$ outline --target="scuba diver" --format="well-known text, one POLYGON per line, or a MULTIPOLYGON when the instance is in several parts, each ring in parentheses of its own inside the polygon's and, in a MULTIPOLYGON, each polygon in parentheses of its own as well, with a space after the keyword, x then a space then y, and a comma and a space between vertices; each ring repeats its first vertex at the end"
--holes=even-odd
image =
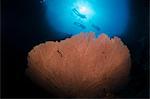
MULTIPOLYGON (((83 19, 87 19, 87 16, 86 15, 81 13, 75 8, 74 9, 73 7, 72 12, 79 17, 78 22, 74 22, 73 24, 83 29, 87 28, 86 27, 86 26, 82 24, 83 22, 82 18, 83 19)), ((92 23, 94 22, 89 21, 89 24, 91 24, 91 27, 98 31, 100 31, 101 30, 99 26, 95 24, 92 23)))
POLYGON ((75 8, 72 9, 72 10, 74 14, 75 14, 81 18, 83 19, 87 19, 86 15, 82 14, 75 8))
POLYGON ((87 28, 82 24, 78 22, 74 22, 74 26, 75 25, 82 28, 83 29, 87 28))
POLYGON ((94 24, 91 25, 91 26, 98 31, 100 31, 100 27, 94 24))

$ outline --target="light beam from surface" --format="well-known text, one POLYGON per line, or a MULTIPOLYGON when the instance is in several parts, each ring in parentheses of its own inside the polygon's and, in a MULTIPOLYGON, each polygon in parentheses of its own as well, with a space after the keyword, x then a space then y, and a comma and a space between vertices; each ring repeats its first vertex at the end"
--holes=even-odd
POLYGON ((94 17, 94 9, 92 9, 93 7, 92 6, 88 1, 78 0, 78 1, 74 3, 73 7, 76 8, 77 8, 77 11, 78 9, 80 13, 86 15, 87 17, 87 19, 91 19, 92 17, 93 15, 94 17))

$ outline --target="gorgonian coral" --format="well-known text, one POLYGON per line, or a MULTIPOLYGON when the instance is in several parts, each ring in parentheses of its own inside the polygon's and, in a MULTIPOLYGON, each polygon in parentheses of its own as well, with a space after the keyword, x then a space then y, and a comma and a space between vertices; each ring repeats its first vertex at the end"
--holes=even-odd
POLYGON ((39 45, 35 47, 29 52, 28 57, 28 67, 27 71, 31 78, 35 80, 42 86, 45 88, 54 92, 62 97, 103 97, 107 96, 107 93, 113 92, 113 91, 118 89, 125 84, 128 80, 129 73, 130 69, 130 56, 128 48, 122 42, 118 37, 115 37, 111 39, 106 35, 105 34, 101 34, 98 38, 95 38, 93 33, 87 33, 89 34, 81 33, 80 34, 59 42, 49 41, 46 42, 39 45))

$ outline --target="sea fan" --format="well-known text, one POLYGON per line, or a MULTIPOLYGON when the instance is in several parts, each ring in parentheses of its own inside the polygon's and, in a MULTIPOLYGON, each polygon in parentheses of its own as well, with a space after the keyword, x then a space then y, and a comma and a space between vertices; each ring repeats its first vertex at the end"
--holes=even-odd
POLYGON ((39 84, 48 90, 55 93, 56 94, 61 97, 106 97, 109 93, 119 89, 120 88, 128 81, 128 78, 130 70, 130 56, 128 48, 122 42, 118 37, 115 37, 111 39, 106 35, 102 34, 97 38, 96 39, 93 33, 84 34, 86 33, 81 33, 78 35, 76 35, 70 38, 68 38, 59 42, 49 41, 45 43, 39 45, 35 47, 29 52, 28 57, 28 67, 27 72, 33 80, 34 80, 39 84))

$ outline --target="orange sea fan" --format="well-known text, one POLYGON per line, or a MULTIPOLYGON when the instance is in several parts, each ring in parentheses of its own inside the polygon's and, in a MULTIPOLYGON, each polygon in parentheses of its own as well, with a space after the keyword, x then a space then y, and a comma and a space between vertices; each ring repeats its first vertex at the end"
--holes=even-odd
POLYGON ((125 84, 128 80, 129 73, 130 69, 130 56, 128 48, 122 42, 118 37, 115 37, 111 39, 106 35, 102 34, 97 38, 96 39, 93 33, 84 34, 86 33, 80 33, 80 34, 59 42, 48 41, 48 42, 39 45, 35 47, 29 52, 28 57, 28 67, 27 72, 30 76, 33 79, 45 88, 52 91, 62 97, 105 97, 107 93, 111 92, 118 89, 125 84))

